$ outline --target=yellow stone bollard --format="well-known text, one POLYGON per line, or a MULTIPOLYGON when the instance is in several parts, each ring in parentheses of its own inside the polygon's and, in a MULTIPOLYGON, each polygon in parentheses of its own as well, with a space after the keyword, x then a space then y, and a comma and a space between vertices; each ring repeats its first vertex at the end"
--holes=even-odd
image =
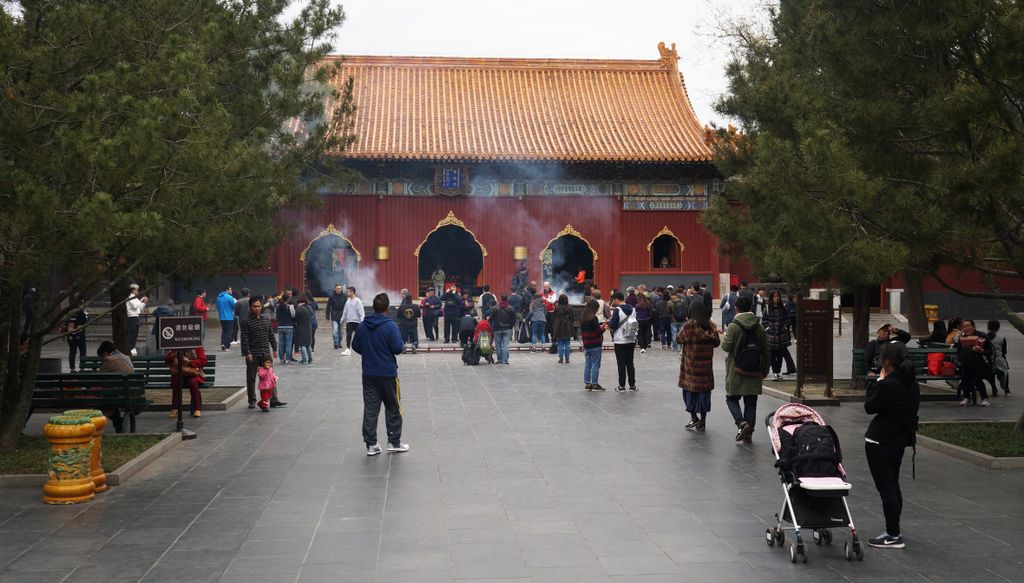
POLYGON ((90 475, 95 485, 95 493, 103 492, 109 489, 107 476, 102 464, 102 439, 105 428, 107 424, 107 418, 100 410, 94 409, 80 409, 78 410, 67 410, 62 414, 72 416, 83 416, 89 418, 95 427, 94 437, 92 447, 90 467, 90 475))
POLYGON ((48 458, 48 479, 43 488, 44 493, 43 502, 50 504, 72 504, 92 500, 95 496, 95 485, 90 475, 91 445, 96 428, 88 417, 82 416, 56 415, 50 418, 42 430, 50 443, 50 450, 48 458))

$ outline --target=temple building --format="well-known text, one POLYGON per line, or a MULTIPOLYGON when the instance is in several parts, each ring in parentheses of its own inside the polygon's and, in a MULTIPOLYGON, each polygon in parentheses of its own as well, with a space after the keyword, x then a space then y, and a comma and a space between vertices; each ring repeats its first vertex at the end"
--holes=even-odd
POLYGON ((707 281, 718 297, 719 284, 729 282, 730 259, 717 253, 717 241, 700 225, 701 214, 721 186, 704 125, 696 118, 677 64, 677 52, 661 43, 657 60, 601 60, 345 56, 336 84, 354 78, 356 143, 338 155, 342 163, 362 174, 354 183, 323 191, 323 209, 288 216, 299 225, 295 236, 272 251, 266 271, 245 275, 261 292, 292 286, 326 296, 335 283, 371 282, 381 289, 425 291, 438 267, 448 281, 476 291, 485 284, 506 291, 519 264, 525 263, 531 281, 549 280, 562 289, 583 270, 586 281, 606 290, 642 282, 652 286, 707 281))

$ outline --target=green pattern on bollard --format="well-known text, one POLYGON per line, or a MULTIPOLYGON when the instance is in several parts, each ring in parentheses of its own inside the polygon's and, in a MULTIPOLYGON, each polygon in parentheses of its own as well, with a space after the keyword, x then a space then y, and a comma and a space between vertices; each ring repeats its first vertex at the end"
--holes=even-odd
POLYGON ((89 477, 91 468, 90 460, 91 454, 91 447, 70 447, 57 452, 52 451, 49 455, 49 469, 48 474, 51 479, 64 480, 75 480, 89 477))
POLYGON ((90 418, 104 416, 103 412, 99 410, 95 409, 75 409, 71 410, 63 411, 63 415, 68 416, 77 416, 90 418))
POLYGON ((48 423, 55 425, 78 425, 87 423, 91 423, 91 418, 86 416, 76 415, 57 415, 49 418, 48 423))

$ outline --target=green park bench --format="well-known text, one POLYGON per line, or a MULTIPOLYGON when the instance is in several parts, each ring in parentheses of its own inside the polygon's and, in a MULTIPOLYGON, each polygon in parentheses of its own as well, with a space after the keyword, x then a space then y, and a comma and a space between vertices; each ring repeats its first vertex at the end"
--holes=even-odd
MULTIPOLYGON (((134 373, 144 375, 146 388, 152 389, 165 388, 171 388, 171 373, 161 354, 131 357, 136 371, 134 373)), ((215 387, 215 374, 217 355, 207 354, 208 363, 203 368, 205 375, 204 387, 215 387)), ((82 370, 92 372, 98 371, 101 361, 99 357, 88 356, 83 359, 82 370)))
POLYGON ((99 409, 110 417, 117 433, 123 432, 123 416, 127 416, 131 434, 136 431, 135 417, 148 403, 145 396, 145 377, 141 374, 129 374, 85 372, 83 373, 39 373, 37 377, 31 403, 30 413, 37 409, 55 410, 78 409, 99 409))
MULTIPOLYGON (((914 348, 908 347, 908 355, 914 366, 918 382, 939 381, 960 381, 959 374, 951 376, 933 375, 929 374, 927 366, 928 354, 940 353, 950 357, 956 354, 956 350, 945 345, 927 345, 926 347, 914 348)), ((865 348, 856 348, 852 350, 853 358, 853 372, 854 378, 862 378, 873 383, 878 377, 870 374, 864 362, 865 348)))

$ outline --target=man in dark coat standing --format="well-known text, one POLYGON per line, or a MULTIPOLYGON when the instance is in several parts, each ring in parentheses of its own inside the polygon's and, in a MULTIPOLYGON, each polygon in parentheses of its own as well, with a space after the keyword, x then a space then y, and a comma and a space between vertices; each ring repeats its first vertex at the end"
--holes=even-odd
POLYGON ((334 349, 341 348, 342 334, 341 322, 347 298, 343 287, 340 283, 335 285, 333 293, 328 300, 326 308, 326 317, 331 322, 332 330, 332 337, 334 349))
POLYGON ((362 356, 362 375, 364 408, 362 430, 368 456, 376 456, 382 451, 377 442, 377 424, 381 406, 384 405, 388 440, 387 452, 392 453, 408 452, 409 446, 401 442, 402 422, 402 411, 400 401, 400 386, 397 373, 398 369, 396 356, 403 353, 404 347, 398 325, 388 316, 389 298, 382 292, 373 299, 373 313, 364 319, 357 329, 352 342, 352 349, 362 356))

